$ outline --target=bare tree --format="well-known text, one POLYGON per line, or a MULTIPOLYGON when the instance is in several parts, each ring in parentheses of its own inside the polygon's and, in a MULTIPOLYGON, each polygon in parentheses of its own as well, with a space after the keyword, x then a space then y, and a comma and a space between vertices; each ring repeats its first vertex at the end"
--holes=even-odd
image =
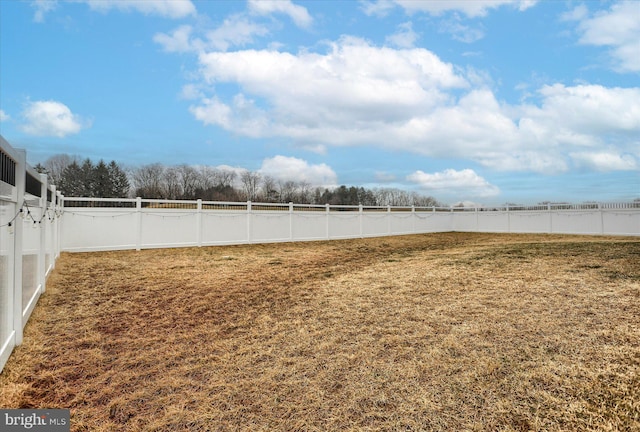
POLYGON ((413 205, 419 207, 437 207, 441 205, 436 199, 430 196, 424 196, 414 192, 412 193, 413 201, 413 205))
POLYGON ((184 164, 177 166, 176 168, 179 173, 180 177, 182 190, 182 194, 183 198, 188 199, 196 199, 196 191, 199 186, 199 178, 200 176, 196 169, 191 166, 184 164))
POLYGON ((215 186, 217 181, 217 171, 215 168, 208 166, 204 166, 200 168, 199 185, 199 189, 206 190, 210 188, 215 186))
POLYGON ((165 170, 164 166, 156 162, 155 164, 145 165, 137 169, 133 173, 133 180, 136 196, 147 198, 164 198, 163 181, 163 175, 165 170))
POLYGON ((241 174, 240 178, 242 183, 244 192, 247 200, 254 201, 258 195, 260 182, 261 180, 261 175, 256 172, 246 171, 241 174))
POLYGON ((236 175, 235 171, 230 170, 226 169, 215 169, 215 187, 227 188, 232 187, 234 179, 235 179, 236 175))
POLYGON ((270 176, 264 176, 262 182, 262 187, 261 200, 268 202, 277 202, 278 194, 276 187, 276 182, 274 178, 270 176))
POLYGON ((283 181, 285 180, 281 180, 277 182, 278 194, 278 201, 284 203, 294 202, 295 198, 297 189, 297 183, 291 180, 283 181))
POLYGON ((162 177, 164 189, 164 197, 168 199, 177 199, 183 196, 182 187, 180 175, 180 171, 175 167, 170 167, 165 169, 162 177))
POLYGON ((299 182, 298 183, 298 191, 296 201, 298 203, 311 203, 312 197, 312 187, 310 182, 304 180, 299 182))

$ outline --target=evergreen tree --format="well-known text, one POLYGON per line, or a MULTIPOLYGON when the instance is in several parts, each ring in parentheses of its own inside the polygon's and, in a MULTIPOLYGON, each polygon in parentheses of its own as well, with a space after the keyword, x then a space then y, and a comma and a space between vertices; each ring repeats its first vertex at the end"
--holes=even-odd
POLYGON ((110 177, 112 184, 112 196, 119 198, 124 198, 128 196, 130 185, 127 175, 116 162, 112 160, 108 166, 109 177, 110 177))
POLYGON ((102 159, 100 160, 97 165, 93 168, 91 176, 92 191, 91 192, 93 197, 113 198, 113 183, 107 166, 102 159))
POLYGON ((95 184, 94 173, 95 167, 92 162, 88 157, 83 162, 80 168, 80 179, 84 187, 83 192, 80 196, 89 197, 95 197, 95 184))
POLYGON ((85 194, 86 188, 83 179, 82 170, 78 163, 74 161, 63 170, 60 180, 59 189, 61 193, 67 196, 79 197, 88 196, 85 194))
POLYGON ((126 174, 113 160, 108 166, 102 159, 95 166, 90 159, 85 159, 80 166, 75 160, 65 167, 60 176, 59 184, 57 186, 58 190, 67 197, 82 197, 123 198, 127 197, 129 190, 129 182, 126 174))

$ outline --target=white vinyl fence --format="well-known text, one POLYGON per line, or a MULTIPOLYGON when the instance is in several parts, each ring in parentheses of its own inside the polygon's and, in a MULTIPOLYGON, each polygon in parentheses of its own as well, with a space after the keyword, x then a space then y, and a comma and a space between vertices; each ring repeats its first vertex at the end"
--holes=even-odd
POLYGON ((26 163, 26 152, 12 148, 0 135, 0 372, 15 346, 21 344, 23 336, 23 329, 40 296, 45 290, 46 277, 53 268, 59 252, 59 221, 61 197, 52 186, 48 186, 46 175, 38 173, 26 163))
POLYGON ((220 202, 131 199, 64 198, 62 250, 73 252, 219 245, 230 244, 325 240, 437 232, 549 233, 640 236, 640 203, 608 204, 551 205, 524 207, 477 208, 439 208, 345 206, 220 202))

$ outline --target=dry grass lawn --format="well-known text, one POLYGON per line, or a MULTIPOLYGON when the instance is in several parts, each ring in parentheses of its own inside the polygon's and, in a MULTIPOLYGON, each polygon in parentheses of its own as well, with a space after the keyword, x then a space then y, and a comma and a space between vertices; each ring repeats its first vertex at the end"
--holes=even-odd
POLYGON ((0 378, 0 407, 71 408, 73 431, 507 431, 640 431, 640 239, 634 238, 446 233, 341 241, 74 254, 63 254, 48 282, 48 289, 26 328, 24 344, 16 349, 0 378))

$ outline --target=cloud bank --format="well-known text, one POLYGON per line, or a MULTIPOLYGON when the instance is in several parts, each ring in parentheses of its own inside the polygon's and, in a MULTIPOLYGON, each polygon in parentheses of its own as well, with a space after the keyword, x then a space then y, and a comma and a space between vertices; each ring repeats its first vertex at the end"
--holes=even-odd
POLYGON ((640 89, 609 87, 588 84, 569 86, 559 83, 540 87, 535 94, 535 102, 512 105, 498 100, 492 90, 478 81, 477 76, 442 60, 432 52, 423 48, 399 48, 379 47, 359 38, 345 37, 327 44, 327 52, 302 51, 296 54, 267 50, 252 50, 200 52, 198 76, 202 88, 214 88, 215 92, 204 92, 190 108, 195 118, 205 124, 216 126, 240 135, 257 138, 275 137, 287 139, 303 147, 325 149, 331 146, 374 146, 434 157, 468 159, 495 170, 555 173, 566 171, 574 166, 587 166, 586 161, 604 170, 630 169, 640 158, 640 89), (607 153, 627 162, 617 164, 598 156, 607 153), (228 87, 239 89, 231 96, 223 96, 228 87))

